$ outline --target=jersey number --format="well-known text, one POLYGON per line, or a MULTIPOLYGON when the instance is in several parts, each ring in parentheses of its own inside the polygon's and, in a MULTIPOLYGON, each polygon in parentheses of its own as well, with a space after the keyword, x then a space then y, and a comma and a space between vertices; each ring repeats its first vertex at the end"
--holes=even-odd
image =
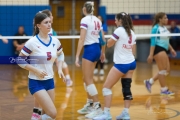
POLYGON ((128 41, 129 44, 133 43, 132 42, 132 35, 131 35, 129 40, 128 41))
POLYGON ((51 60, 52 56, 51 57, 51 52, 47 52, 47 59, 48 61, 51 60))
POLYGON ((95 30, 100 30, 100 25, 98 21, 94 21, 95 26, 95 30))

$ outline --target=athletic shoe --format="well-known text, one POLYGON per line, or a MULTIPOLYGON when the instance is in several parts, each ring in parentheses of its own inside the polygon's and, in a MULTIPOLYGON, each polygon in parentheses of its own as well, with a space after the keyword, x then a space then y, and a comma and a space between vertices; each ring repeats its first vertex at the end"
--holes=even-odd
POLYGON ((116 117, 116 120, 130 120, 130 118, 129 113, 125 112, 124 110, 120 115, 116 117))
POLYGON ((164 91, 161 91, 161 95, 174 95, 175 93, 168 90, 164 91))
POLYGON ((93 103, 86 103, 83 108, 77 111, 79 114, 87 114, 91 112, 92 111, 92 107, 93 103))
POLYGON ((93 111, 86 115, 85 116, 86 118, 91 119, 92 119, 97 116, 103 114, 103 112, 101 108, 101 105, 99 104, 97 104, 93 106, 93 111))
POLYGON ((144 85, 145 83, 146 89, 147 89, 150 94, 151 92, 151 88, 152 84, 148 81, 150 80, 144 80, 144 85))
POLYGON ((104 75, 104 70, 102 68, 99 73, 100 75, 104 75))
POLYGON ((31 117, 31 120, 38 120, 42 117, 37 113, 33 113, 31 117))
POLYGON ((93 71, 94 75, 96 75, 98 74, 98 69, 94 69, 94 73, 93 71))
POLYGON ((112 120, 112 117, 110 113, 108 112, 103 112, 102 114, 97 116, 92 119, 94 120, 112 120))

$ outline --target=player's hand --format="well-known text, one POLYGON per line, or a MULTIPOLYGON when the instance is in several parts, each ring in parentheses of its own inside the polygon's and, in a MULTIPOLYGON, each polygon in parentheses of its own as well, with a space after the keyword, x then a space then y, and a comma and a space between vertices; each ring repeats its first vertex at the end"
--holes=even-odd
POLYGON ((3 38, 3 40, 2 38, 3 43, 7 44, 8 42, 8 40, 3 38))
POLYGON ((62 78, 64 83, 65 81, 66 83, 66 79, 62 70, 63 69, 59 70, 58 69, 59 78, 62 78))
POLYGON ((45 76, 49 76, 48 75, 45 71, 37 69, 35 73, 39 78, 44 78, 45 76))
POLYGON ((173 49, 170 51, 173 57, 177 57, 175 56, 177 55, 175 50, 173 49))
POLYGON ((103 52, 100 57, 101 62, 103 63, 105 59, 105 54, 103 52))
POLYGON ((79 57, 76 57, 75 64, 77 67, 80 67, 79 61, 79 57))
POLYGON ((152 63, 153 59, 153 55, 149 55, 147 59, 147 61, 148 63, 152 63))

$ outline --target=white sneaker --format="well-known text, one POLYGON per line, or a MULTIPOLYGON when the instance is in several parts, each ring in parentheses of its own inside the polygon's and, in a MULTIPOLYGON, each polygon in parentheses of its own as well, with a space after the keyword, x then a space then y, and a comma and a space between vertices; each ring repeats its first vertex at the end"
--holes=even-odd
POLYGON ((100 75, 104 75, 104 70, 102 68, 99 73, 100 75))
POLYGON ((93 120, 112 120, 112 117, 110 113, 109 112, 105 113, 107 112, 102 112, 104 113, 93 118, 93 120))
POLYGON ((43 114, 41 117, 42 120, 56 120, 54 119, 53 119, 49 116, 47 114, 43 114))
POLYGON ((91 112, 92 112, 92 107, 93 103, 86 103, 83 108, 77 111, 79 114, 87 114, 91 112))
POLYGON ((90 113, 84 116, 87 118, 91 119, 97 116, 102 114, 103 112, 101 108, 101 106, 98 102, 98 104, 95 104, 93 107, 93 111, 90 113))
POLYGON ((94 69, 94 75, 97 75, 98 73, 98 69, 94 69))
POLYGON ((128 113, 124 111, 122 111, 122 112, 118 117, 117 115, 116 120, 120 120, 125 119, 126 120, 130 120, 130 118, 129 113, 128 113))
POLYGON ((37 113, 33 113, 31 117, 31 120, 39 120, 41 116, 37 113))
POLYGON ((92 111, 92 112, 84 116, 87 117, 85 118, 92 119, 97 116, 103 114, 103 112, 101 108, 99 108, 92 111))

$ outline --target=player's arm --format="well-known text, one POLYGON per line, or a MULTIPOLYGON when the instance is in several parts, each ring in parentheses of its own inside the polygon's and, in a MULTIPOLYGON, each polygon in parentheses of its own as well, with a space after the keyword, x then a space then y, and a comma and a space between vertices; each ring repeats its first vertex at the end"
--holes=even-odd
POLYGON ((119 34, 120 31, 117 29, 116 29, 109 40, 107 42, 107 47, 112 47, 116 42, 119 38, 118 34, 119 34))
POLYGON ((81 51, 84 45, 85 37, 87 32, 86 29, 81 28, 79 41, 78 42, 77 50, 76 54, 76 58, 79 58, 81 51))

